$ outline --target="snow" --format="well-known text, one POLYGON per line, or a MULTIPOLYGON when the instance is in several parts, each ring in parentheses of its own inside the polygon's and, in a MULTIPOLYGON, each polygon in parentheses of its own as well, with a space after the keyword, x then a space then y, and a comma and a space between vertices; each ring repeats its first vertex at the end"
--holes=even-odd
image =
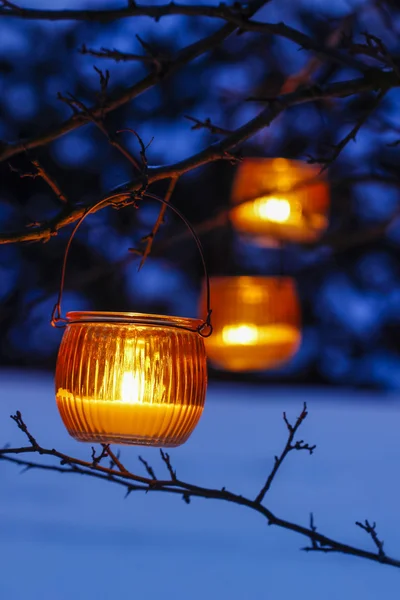
MULTIPOLYGON (((2 567, 0 597, 9 600, 63 600, 131 598, 226 599, 230 600, 311 598, 329 600, 398 598, 398 574, 395 569, 341 555, 307 554, 298 550, 308 542, 296 534, 266 526, 261 516, 247 509, 210 500, 194 499, 188 507, 180 498, 153 494, 131 494, 125 501, 123 491, 115 485, 72 475, 30 471, 21 476, 17 467, 0 462, 2 485, 0 497, 0 559, 2 567)), ((376 520, 388 554, 400 556, 400 526, 398 522, 400 446, 398 432, 400 404, 394 394, 318 389, 260 387, 210 383, 205 412, 189 443, 169 453, 180 477, 194 483, 226 488, 254 497, 271 468, 273 456, 282 449, 286 434, 281 412, 285 409, 293 420, 307 399, 310 413, 299 436, 318 447, 313 457, 301 451, 289 456, 267 498, 267 506, 279 516, 307 525, 310 510, 321 533, 373 550, 369 537, 354 525, 355 520, 376 520)), ((19 370, 0 372, 0 443, 26 444, 9 415, 19 409, 35 437, 45 446, 88 458, 91 445, 79 444, 66 435, 56 409, 51 375, 19 370)), ((160 475, 164 470, 156 449, 122 448, 122 459, 130 468, 143 472, 137 457, 141 453, 160 475)))

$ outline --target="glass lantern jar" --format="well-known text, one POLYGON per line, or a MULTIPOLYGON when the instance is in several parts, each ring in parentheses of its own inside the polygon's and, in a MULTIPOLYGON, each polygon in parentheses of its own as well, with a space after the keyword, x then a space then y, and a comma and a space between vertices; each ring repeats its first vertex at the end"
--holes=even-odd
POLYGON ((67 323, 59 350, 55 377, 56 401, 62 419, 70 435, 79 441, 173 447, 184 443, 193 431, 203 411, 207 382, 206 356, 203 337, 196 331, 203 321, 187 318, 131 313, 105 312, 68 312, 66 318, 67 323))
POLYGON ((320 167, 299 161, 280 158, 273 159, 257 158, 246 158, 239 164, 233 184, 231 196, 232 208, 230 212, 231 221, 235 230, 253 239, 261 245, 269 245, 272 240, 279 240, 297 242, 312 242, 320 238, 328 224, 328 212, 330 201, 328 184, 324 177, 320 175, 320 167))
MULTIPOLYGON (((207 355, 212 364, 218 368, 230 371, 256 371, 276 368, 288 361, 298 350, 301 340, 301 324, 300 309, 294 279, 285 277, 247 276, 210 277, 210 283, 213 302, 213 335, 205 340, 207 355)), ((205 292, 204 287, 199 307, 204 310, 205 292)))

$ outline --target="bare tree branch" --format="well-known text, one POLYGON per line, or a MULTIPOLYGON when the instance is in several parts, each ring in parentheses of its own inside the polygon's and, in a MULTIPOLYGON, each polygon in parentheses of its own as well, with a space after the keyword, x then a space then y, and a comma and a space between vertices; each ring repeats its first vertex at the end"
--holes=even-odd
POLYGON ((386 94, 388 90, 382 89, 377 95, 374 100, 371 107, 359 118, 348 134, 339 142, 333 146, 333 151, 329 157, 309 157, 307 161, 311 164, 319 163, 324 165, 321 171, 323 171, 338 158, 341 153, 350 141, 356 141, 356 136, 368 119, 378 106, 386 94))
POLYGON ((170 457, 168 453, 163 451, 164 450, 160 449, 160 454, 162 459, 166 466, 171 477, 171 480, 176 481, 177 479, 176 472, 173 468, 171 464, 170 457))
POLYGON ((98 455, 94 447, 92 447, 91 459, 92 457, 92 464, 93 466, 97 466, 103 459, 104 458, 108 456, 108 444, 102 444, 102 449, 101 451, 98 455))
POLYGON ((162 70, 163 66, 170 62, 170 58, 160 55, 155 56, 153 55, 144 55, 122 52, 116 49, 109 49, 102 47, 98 50, 87 48, 85 44, 83 44, 79 51, 83 55, 89 55, 97 58, 114 60, 116 62, 128 62, 132 61, 137 62, 141 62, 155 67, 158 71, 162 70))
POLYGON ((102 444, 103 448, 106 447, 107 449, 107 455, 111 460, 110 468, 111 470, 115 464, 122 473, 126 473, 128 472, 120 460, 119 455, 119 450, 117 454, 112 451, 109 444, 102 444))
POLYGON ((20 178, 32 178, 41 177, 48 185, 56 195, 59 201, 64 204, 68 203, 68 200, 64 192, 62 192, 60 187, 53 176, 51 176, 48 172, 37 159, 31 159, 31 163, 35 168, 35 172, 23 172, 10 164, 9 164, 11 171, 12 171, 18 174, 20 178))
POLYGON ((171 2, 170 4, 155 6, 140 5, 135 3, 120 9, 84 10, 70 10, 66 9, 56 10, 41 10, 25 8, 20 8, 15 5, 0 10, 0 16, 11 16, 33 20, 49 20, 53 21, 74 20, 81 20, 109 22, 128 17, 146 16, 157 20, 168 15, 181 15, 193 17, 206 16, 225 20, 237 26, 242 30, 280 36, 296 43, 303 49, 312 50, 318 55, 325 59, 363 71, 369 67, 354 59, 351 55, 347 55, 333 48, 323 47, 305 34, 283 23, 266 23, 248 20, 255 13, 248 4, 235 3, 230 6, 222 2, 217 6, 195 5, 177 5, 171 2))
MULTIPOLYGON (((75 113, 78 108, 79 113, 86 116, 87 121, 93 122, 96 126, 105 136, 110 144, 114 147, 133 165, 134 169, 140 173, 141 169, 139 164, 135 157, 131 153, 117 138, 116 136, 109 133, 104 123, 104 114, 96 116, 96 115, 92 113, 90 109, 86 107, 84 103, 79 100, 70 93, 66 98, 60 92, 58 95, 59 100, 67 104, 75 113)), ((108 77, 103 75, 101 71, 99 71, 102 89, 103 99, 108 83, 108 77)))
MULTIPOLYGON (((379 552, 375 553, 343 543, 318 532, 311 514, 309 528, 284 519, 276 515, 260 502, 229 491, 224 487, 220 489, 213 489, 195 485, 178 479, 171 465, 169 455, 161 450, 161 458, 166 465, 171 479, 164 480, 156 479, 153 468, 144 459, 140 459, 144 465, 149 477, 143 477, 128 471, 124 468, 108 468, 95 461, 87 462, 64 454, 53 449, 46 449, 39 444, 34 436, 30 433, 19 412, 11 418, 13 418, 19 428, 28 438, 30 445, 25 447, 11 448, 7 447, 0 449, 0 459, 23 467, 23 471, 36 469, 94 477, 101 480, 119 485, 125 488, 126 493, 125 497, 136 491, 149 492, 160 492, 178 495, 187 503, 194 497, 214 499, 246 507, 258 513, 266 519, 267 523, 299 534, 311 540, 312 546, 304 549, 308 551, 336 552, 354 556, 395 567, 400 569, 400 560, 387 556, 383 551, 383 542, 377 538, 375 531, 375 524, 371 525, 366 521, 364 525, 356 523, 370 534, 379 552), (32 461, 13 456, 31 453, 37 453, 41 455, 51 456, 59 460, 60 464, 51 465, 32 461)), ((293 427, 285 417, 285 421, 290 434, 298 428, 297 424, 299 419, 303 422, 307 410, 305 405, 299 418, 293 427)), ((109 454, 109 445, 103 445, 104 455, 109 454)))
MULTIPOLYGON (((141 250, 141 260, 138 269, 140 271, 149 255, 151 251, 154 239, 160 227, 164 222, 164 218, 167 207, 164 203, 161 207, 156 221, 151 232, 140 241, 147 244, 142 252, 141 250)), ((173 178, 171 178, 167 192, 164 198, 166 202, 169 202, 175 189, 178 180, 177 176, 173 178)), ((138 251, 130 249, 130 252, 134 252, 138 253, 138 251)))
POLYGON ((367 47, 372 50, 372 54, 376 59, 381 61, 394 71, 400 80, 400 67, 399 62, 392 57, 383 41, 378 37, 367 32, 365 32, 364 35, 366 39, 367 43, 367 47))
POLYGON ((130 3, 126 6, 118 9, 90 9, 78 10, 63 9, 59 10, 23 8, 6 0, 1 0, 0 16, 15 17, 31 20, 38 20, 61 21, 69 20, 107 23, 121 19, 132 17, 146 16, 158 21, 163 17, 175 15, 184 15, 192 17, 204 16, 223 19, 228 19, 234 16, 251 16, 252 12, 249 3, 244 4, 236 3, 230 6, 222 3, 218 6, 196 5, 177 5, 172 2, 168 4, 155 6, 130 3))
POLYGON ((158 480, 153 469, 149 464, 143 457, 139 456, 138 457, 139 461, 144 465, 145 469, 152 481, 158 480))
POLYGON ((362 529, 368 534, 369 534, 374 543, 378 550, 378 554, 382 557, 384 557, 385 553, 383 549, 384 542, 379 539, 376 530, 376 523, 370 524, 368 520, 364 520, 366 521, 363 523, 356 521, 356 525, 362 529))
POLYGON ((219 127, 213 124, 209 118, 206 118, 204 122, 194 117, 189 116, 184 114, 184 118, 188 120, 193 122, 195 124, 191 128, 192 130, 207 129, 212 133, 218 135, 229 135, 232 131, 219 127))
MULTIPOLYGON (((372 90, 381 87, 385 91, 392 87, 400 86, 400 83, 394 71, 379 73, 377 81, 374 77, 364 77, 352 80, 334 83, 323 86, 313 85, 278 97, 272 100, 268 99, 268 106, 255 117, 220 141, 213 144, 196 154, 175 164, 158 167, 148 168, 148 184, 165 179, 177 177, 200 166, 216 160, 227 159, 232 160, 231 150, 235 148, 251 137, 261 129, 268 126, 285 110, 293 106, 328 98, 342 98, 354 94, 372 90)), ((57 234, 58 230, 78 220, 90 207, 86 206, 78 206, 57 215, 47 223, 42 223, 27 230, 0 234, 0 244, 27 241, 47 241, 53 236, 57 234)), ((142 179, 136 179, 126 184, 118 187, 104 198, 104 202, 97 210, 101 209, 111 204, 116 207, 127 200, 132 192, 139 189, 142 184, 142 179)))
MULTIPOLYGON (((196 58, 218 46, 238 28, 234 23, 227 23, 215 32, 208 36, 182 49, 168 65, 164 65, 162 72, 154 71, 143 79, 121 92, 110 94, 102 106, 96 105, 89 108, 91 114, 96 118, 116 109, 137 97, 196 58)), ((87 123, 87 119, 85 114, 78 112, 65 122, 44 133, 24 141, 11 144, 3 143, 0 147, 0 162, 23 151, 45 145, 55 140, 65 134, 87 123)), ((253 0, 248 3, 249 8, 248 15, 252 15, 269 0, 253 0)), ((11 10, 7 8, 0 9, 0 16, 10 16, 11 10)), ((18 13, 11 16, 21 16, 21 10, 26 16, 26 9, 18 9, 18 13)))
POLYGON ((311 446, 302 440, 293 443, 294 438, 299 428, 307 416, 307 407, 305 402, 303 408, 293 427, 289 422, 284 411, 283 418, 289 433, 287 442, 280 456, 275 456, 274 461, 274 465, 264 485, 257 496, 255 500, 256 503, 261 503, 265 497, 271 486, 283 461, 292 450, 307 450, 311 455, 316 447, 315 445, 311 446))

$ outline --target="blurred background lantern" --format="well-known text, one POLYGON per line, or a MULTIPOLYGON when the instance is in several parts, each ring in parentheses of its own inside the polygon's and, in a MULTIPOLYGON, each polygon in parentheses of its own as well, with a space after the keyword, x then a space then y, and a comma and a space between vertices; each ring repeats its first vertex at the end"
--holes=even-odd
POLYGON ((58 354, 55 382, 57 405, 64 424, 71 435, 79 441, 146 445, 153 446, 178 446, 186 441, 195 427, 203 411, 207 381, 206 357, 203 339, 196 329, 202 324, 200 320, 132 313, 70 312, 67 316, 67 324, 58 354))
MULTIPOLYGON (((211 285, 213 334, 205 340, 207 354, 212 364, 221 369, 232 371, 251 371, 271 369, 283 364, 293 356, 299 347, 301 339, 300 310, 294 280, 286 277, 248 276, 224 276, 210 278, 211 285)), ((206 300, 204 285, 200 305, 203 314, 206 300)))
POLYGON ((246 158, 239 165, 233 185, 231 196, 233 207, 230 214, 234 228, 239 232, 252 237, 261 245, 268 245, 272 239, 299 242, 312 242, 319 238, 326 228, 328 223, 327 214, 330 200, 327 181, 320 175, 320 166, 315 166, 299 161, 283 159, 246 158))

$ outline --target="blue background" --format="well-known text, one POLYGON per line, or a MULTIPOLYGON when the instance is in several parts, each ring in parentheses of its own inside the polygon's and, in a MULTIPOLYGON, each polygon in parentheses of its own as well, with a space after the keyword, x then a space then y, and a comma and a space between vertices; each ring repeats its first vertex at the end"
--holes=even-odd
MULTIPOLYGON (((311 457, 302 452, 290 454, 265 501, 277 515, 307 525, 312 510, 318 530, 342 541, 373 550, 371 539, 353 523, 366 518, 375 521, 390 556, 400 547, 398 466, 400 459, 398 438, 400 371, 399 335, 400 315, 398 148, 387 146, 399 137, 398 90, 392 90, 358 135, 329 170, 333 194, 329 236, 349 242, 343 250, 328 247, 261 250, 239 239, 229 227, 201 236, 211 274, 232 273, 276 274, 281 264, 297 281, 303 309, 303 346, 292 362, 278 372, 239 376, 211 370, 205 413, 188 443, 170 453, 180 478, 207 486, 223 486, 253 498, 260 489, 286 439, 282 410, 293 420, 307 400, 311 412, 298 435, 318 448, 311 457), (352 247, 353 235, 391 221, 384 233, 352 247), (361 184, 351 180, 360 175, 367 179, 361 184)), ((127 597, 224 598, 239 600, 250 598, 398 599, 398 573, 393 569, 342 555, 307 554, 298 550, 309 542, 290 532, 268 527, 261 517, 241 507, 196 498, 188 507, 179 497, 132 494, 125 500, 121 488, 81 477, 30 470, 21 476, 16 466, 2 463, 0 505, 0 597, 9 600, 35 599, 50 600, 127 597)), ((135 33, 167 55, 221 26, 212 20, 171 17, 157 23, 145 18, 102 24, 29 22, 17 19, 0 20, 0 139, 13 141, 37 134, 69 117, 69 109, 56 99, 57 92, 71 92, 91 105, 100 86, 92 65, 111 69, 110 89, 120 90, 147 75, 144 65, 97 60, 76 51, 83 44, 97 49, 103 46, 129 52, 143 52, 135 33)), ((107 117, 109 131, 133 126, 146 142, 155 137, 147 152, 151 164, 170 163, 189 156, 219 138, 204 130, 191 131, 185 113, 232 130, 256 115, 263 106, 244 101, 250 95, 277 95, 286 78, 307 64, 311 55, 281 38, 245 34, 228 39, 221 50, 202 58, 107 117)), ((47 244, 0 245, 0 443, 26 444, 9 415, 19 410, 41 444, 90 460, 90 446, 74 442, 65 432, 55 405, 52 375, 61 334, 48 325, 59 282, 60 267, 68 233, 64 230, 47 244)), ((202 272, 192 241, 178 242, 182 227, 170 215, 143 270, 137 275, 137 262, 126 252, 151 230, 159 208, 149 204, 137 210, 105 210, 88 218, 74 242, 66 285, 65 309, 135 310, 195 316, 202 272)), ((74 203, 89 203, 132 177, 131 168, 92 125, 83 127, 28 155, 10 159, 12 167, 27 171, 30 157, 41 159, 74 203)), ((292 108, 243 147, 242 154, 307 159, 307 155, 326 156, 371 104, 371 95, 292 108)), ((363 1, 272 0, 256 17, 261 20, 286 23, 322 41, 344 22, 359 43, 365 30, 381 35, 390 51, 399 56, 399 9, 394 2, 384 3, 384 12, 363 1)), ((60 208, 42 180, 21 179, 4 164, 0 166, 0 232, 22 229, 33 220, 51 218, 60 208)), ((172 200, 196 226, 228 206, 234 167, 226 162, 204 167, 181 178, 172 200)), ((140 473, 139 451, 160 475, 164 471, 157 450, 122 448, 122 458, 129 468, 140 473)), ((350 79, 358 73, 330 65, 319 67, 313 78, 322 82, 350 79)), ((121 6, 118 1, 69 0, 68 8, 121 6)), ((135 139, 127 136, 124 141, 137 153, 135 139)), ((52 9, 66 5, 60 0, 51 0, 52 9)), ((154 191, 163 195, 166 186, 160 185, 154 191)), ((37 0, 35 8, 51 4, 37 0)))

